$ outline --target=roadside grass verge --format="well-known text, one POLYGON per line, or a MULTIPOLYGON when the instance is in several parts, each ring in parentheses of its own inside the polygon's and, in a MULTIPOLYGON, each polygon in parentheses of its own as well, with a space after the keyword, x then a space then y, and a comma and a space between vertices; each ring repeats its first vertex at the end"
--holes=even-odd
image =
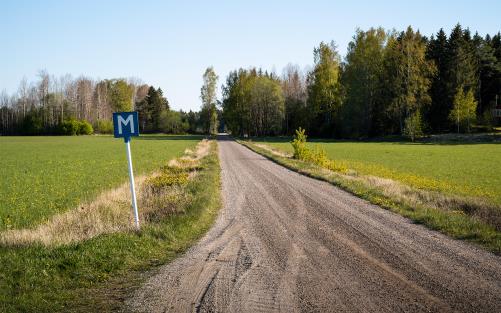
POLYGON ((310 177, 326 181, 372 203, 411 219, 415 222, 426 226, 431 229, 439 231, 454 238, 466 240, 476 243, 496 254, 501 254, 501 208, 477 198, 473 198, 445 195, 437 191, 420 190, 394 180, 368 175, 363 175, 340 165, 340 172, 327 169, 312 163, 291 158, 289 154, 274 147, 269 147, 261 143, 257 144, 250 141, 237 141, 252 150, 285 167, 310 177))
MULTIPOLYGON (((154 174, 145 178, 141 188, 141 197, 142 223, 141 231, 136 231, 128 226, 112 232, 98 232, 89 237, 73 238, 68 241, 58 239, 37 241, 35 236, 28 236, 29 240, 22 242, 10 242, 5 239, 0 247, 0 312, 104 312, 120 309, 121 303, 131 289, 135 288, 143 278, 144 271, 169 261, 184 251, 205 233, 211 226, 221 205, 220 192, 220 171, 216 142, 211 141, 207 146, 207 156, 199 158, 191 152, 185 157, 166 165, 154 174), (153 181, 158 177, 168 177, 160 184, 153 181), (183 180, 175 177, 188 177, 183 180)), ((130 224, 130 204, 124 205, 125 215, 119 215, 120 223, 130 224)), ((95 215, 101 218, 108 216, 102 205, 95 215)), ((108 206, 121 210, 121 204, 110 201, 108 206)), ((114 218, 107 221, 105 217, 103 223, 113 223, 118 220, 114 218)))

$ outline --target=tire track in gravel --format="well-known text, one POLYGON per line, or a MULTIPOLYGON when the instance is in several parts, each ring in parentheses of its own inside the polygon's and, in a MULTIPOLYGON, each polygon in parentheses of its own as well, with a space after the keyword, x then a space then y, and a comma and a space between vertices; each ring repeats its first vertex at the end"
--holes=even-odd
POLYGON ((162 267, 127 301, 127 310, 134 312, 391 312, 396 311, 419 312, 501 312, 501 258, 465 242, 457 241, 413 223, 403 217, 382 209, 326 183, 309 178, 288 170, 251 151, 223 135, 219 140, 224 206, 214 226, 201 241, 189 250, 185 255, 162 267))

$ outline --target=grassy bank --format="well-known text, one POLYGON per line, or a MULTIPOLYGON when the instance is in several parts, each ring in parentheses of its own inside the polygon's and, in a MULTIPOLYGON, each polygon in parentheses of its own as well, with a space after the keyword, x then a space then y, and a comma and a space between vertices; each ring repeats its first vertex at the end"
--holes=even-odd
POLYGON ((0 312, 95 312, 115 310, 120 307, 122 299, 141 281, 143 271, 171 260, 190 246, 208 230, 216 217, 220 204, 220 172, 216 142, 211 142, 209 153, 194 165, 185 166, 186 160, 177 162, 180 166, 167 164, 154 175, 145 179, 145 185, 155 198, 143 197, 142 204, 144 209, 148 208, 149 212, 143 216, 142 228, 140 232, 130 230, 120 231, 66 244, 31 244, 12 246, 4 245, 0 247, 0 312))
POLYGON ((472 241, 497 254, 501 254, 501 232, 498 225, 501 216, 499 207, 477 198, 465 198, 457 196, 444 195, 440 191, 420 189, 395 180, 360 173, 352 169, 340 172, 328 170, 312 163, 293 159, 287 151, 282 150, 276 145, 266 145, 249 141, 239 141, 244 145, 283 166, 311 177, 327 181, 375 204, 409 218, 418 223, 423 224, 432 229, 437 230, 454 238, 472 241))

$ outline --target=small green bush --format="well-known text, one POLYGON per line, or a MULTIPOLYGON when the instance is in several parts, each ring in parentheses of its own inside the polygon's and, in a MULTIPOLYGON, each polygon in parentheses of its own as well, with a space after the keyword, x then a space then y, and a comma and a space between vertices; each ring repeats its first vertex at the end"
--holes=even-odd
POLYGON ((423 124, 421 115, 419 111, 417 111, 405 119, 405 125, 404 127, 403 134, 413 142, 415 141, 415 139, 423 136, 423 124))
POLYGON ((62 135, 67 135, 71 136, 78 135, 89 135, 93 133, 93 129, 91 125, 87 121, 83 120, 80 121, 72 118, 64 121, 60 123, 58 129, 58 133, 62 135))
POLYGON ((60 123, 59 128, 59 133, 62 135, 67 135, 72 136, 77 135, 77 134, 79 130, 79 121, 74 119, 67 119, 60 123))
POLYGON ((93 130, 92 125, 88 122, 84 120, 80 120, 82 121, 79 121, 78 133, 76 134, 81 135, 89 135, 93 134, 93 130))
POLYGON ((305 129, 299 128, 296 133, 292 142, 291 143, 293 147, 294 151, 293 158, 304 161, 313 163, 321 167, 326 168, 333 171, 343 172, 347 172, 348 168, 347 167, 332 160, 328 159, 327 155, 324 149, 320 147, 316 146, 313 150, 306 148, 306 140, 305 129))
POLYGON ((304 160, 308 157, 308 150, 306 146, 306 140, 307 136, 305 133, 305 129, 300 128, 294 132, 297 134, 294 137, 292 142, 291 143, 293 147, 294 151, 294 155, 293 156, 295 159, 304 160))
POLYGON ((96 123, 95 128, 95 132, 102 134, 109 134, 113 133, 113 124, 111 120, 98 120, 96 123))

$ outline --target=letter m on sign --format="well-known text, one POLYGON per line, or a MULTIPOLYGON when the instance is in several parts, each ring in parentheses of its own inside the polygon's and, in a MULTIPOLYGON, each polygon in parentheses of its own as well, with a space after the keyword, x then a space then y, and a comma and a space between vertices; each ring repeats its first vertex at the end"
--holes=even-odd
POLYGON ((138 112, 118 112, 113 114, 114 136, 116 138, 127 138, 133 136, 139 136, 138 112))

